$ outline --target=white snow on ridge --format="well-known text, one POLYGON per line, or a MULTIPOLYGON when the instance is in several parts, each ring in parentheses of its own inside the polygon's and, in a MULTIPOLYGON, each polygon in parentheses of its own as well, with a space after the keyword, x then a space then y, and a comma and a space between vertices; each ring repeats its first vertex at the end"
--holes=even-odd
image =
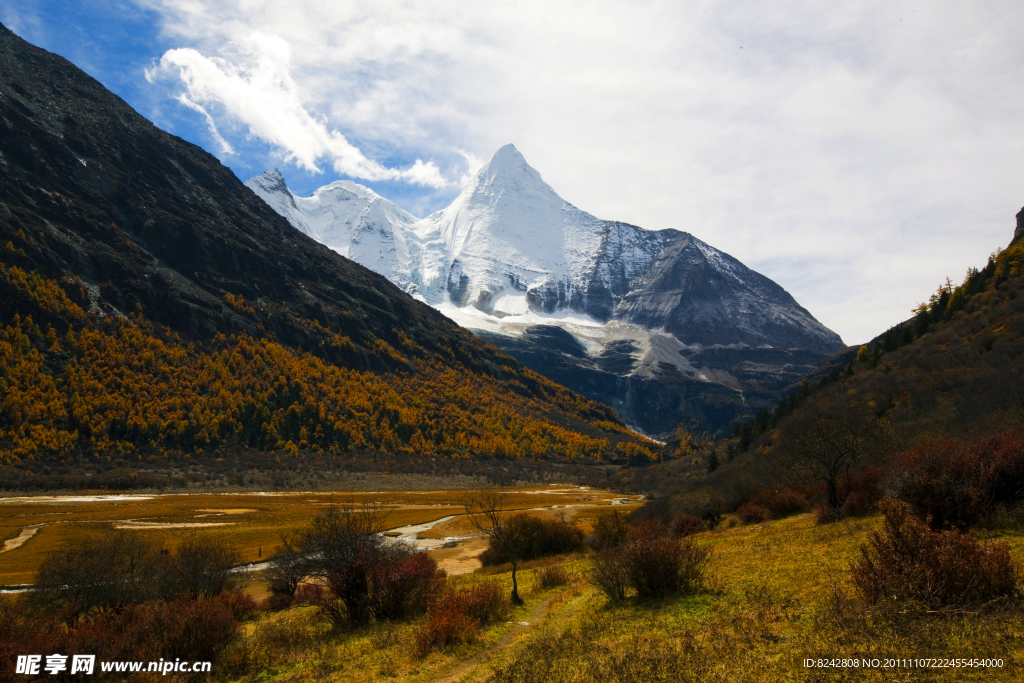
POLYGON ((275 168, 244 183, 299 230, 343 255, 386 276, 406 291, 437 307, 450 300, 449 281, 464 278, 467 284, 457 305, 471 304, 488 311, 496 300, 506 307, 517 301, 512 310, 497 309, 502 313, 519 316, 532 306, 525 294, 545 287, 560 287, 570 292, 592 267, 600 241, 601 221, 561 199, 512 145, 505 145, 483 166, 449 207, 420 220, 375 193, 351 181, 337 181, 319 189, 308 199, 292 194, 275 168))
POLYGON ((418 219, 367 188, 348 180, 339 180, 318 189, 309 197, 298 197, 289 190, 277 169, 272 169, 244 183, 299 230, 337 252, 383 275, 408 291, 413 283, 410 277, 409 264, 417 246, 408 244, 409 229, 418 219))
POLYGON ((662 328, 672 324, 674 333, 696 338, 701 335, 685 328, 672 313, 690 286, 674 274, 675 261, 658 261, 666 256, 684 259, 696 282, 716 299, 695 299, 712 326, 718 327, 723 313, 741 332, 719 334, 722 343, 747 339, 753 345, 764 346, 760 330, 769 324, 796 332, 779 337, 787 347, 798 337, 835 337, 770 280, 752 272, 736 260, 688 234, 670 230, 656 232, 596 218, 561 199, 513 145, 505 145, 480 169, 449 207, 420 220, 369 189, 350 181, 336 181, 303 198, 293 194, 276 168, 252 178, 245 184, 301 231, 339 253, 383 275, 404 290, 467 328, 518 336, 530 325, 558 325, 577 338, 591 354, 600 353, 608 339, 629 338, 645 348, 650 334, 669 334, 662 328), (644 323, 625 333, 625 319, 644 323), (653 286, 649 277, 664 278, 653 286))

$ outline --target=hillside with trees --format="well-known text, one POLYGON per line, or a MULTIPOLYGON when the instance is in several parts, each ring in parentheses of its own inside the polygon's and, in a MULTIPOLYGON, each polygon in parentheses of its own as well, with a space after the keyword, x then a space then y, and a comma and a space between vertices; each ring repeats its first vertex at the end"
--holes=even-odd
MULTIPOLYGON (((919 451, 938 448, 974 453, 975 466, 992 468, 994 454, 1024 423, 1024 243, 1016 239, 1005 249, 997 250, 982 268, 971 268, 958 286, 947 280, 909 319, 880 335, 870 343, 830 359, 829 366, 783 398, 772 411, 764 411, 737 427, 734 436, 691 450, 688 460, 657 465, 633 478, 632 485, 640 488, 660 486, 662 493, 682 492, 676 503, 730 511, 759 495, 766 500, 787 489, 837 514, 869 505, 881 495, 905 489, 912 472, 923 466, 911 464, 919 451)), ((990 494, 1012 508, 1020 498, 1024 469, 1005 475, 1012 493, 990 494)), ((962 487, 973 486, 965 472, 962 487)), ((678 439, 667 447, 679 449, 678 439)))
POLYGON ((384 454, 396 460, 549 459, 591 462, 655 458, 646 441, 623 426, 611 410, 548 381, 394 287, 388 281, 306 237, 271 210, 210 154, 156 128, 97 82, 60 57, 33 47, 0 25, 0 391, 0 477, 6 486, 29 486, 42 468, 82 469, 119 460, 122 464, 207 457, 249 458, 270 452, 274 463, 288 457, 319 458, 384 454))

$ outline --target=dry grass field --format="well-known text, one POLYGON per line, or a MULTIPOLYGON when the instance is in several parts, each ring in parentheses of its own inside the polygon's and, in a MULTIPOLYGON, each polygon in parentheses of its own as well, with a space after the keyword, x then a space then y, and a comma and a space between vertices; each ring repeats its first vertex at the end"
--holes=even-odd
MULTIPOLYGON (((381 503, 389 509, 388 526, 397 527, 426 523, 465 512, 462 503, 466 492, 456 491, 412 491, 277 493, 110 495, 35 496, 0 498, 0 538, 7 550, 0 548, 0 585, 30 584, 39 565, 48 552, 67 545, 106 527, 127 528, 155 539, 170 550, 188 538, 207 537, 238 551, 241 561, 249 563, 268 558, 280 544, 280 535, 303 528, 323 507, 381 503)), ((623 497, 609 492, 558 485, 509 490, 509 505, 516 509, 538 509, 539 514, 565 513, 568 518, 589 514, 623 497)), ((465 537, 479 534, 462 516, 424 532, 421 537, 465 537)), ((441 556, 464 569, 476 568, 463 557, 484 547, 471 541, 459 548, 445 550, 441 556)), ((620 506, 623 510, 635 508, 635 504, 620 506)))
MULTIPOLYGON (((1020 597, 968 609, 933 612, 905 605, 886 610, 836 600, 837 588, 851 594, 850 568, 870 534, 880 526, 879 515, 819 525, 811 513, 755 525, 743 525, 730 515, 715 529, 697 534, 695 543, 712 551, 703 589, 694 595, 613 603, 589 580, 593 557, 589 552, 541 559, 519 565, 519 588, 525 601, 504 620, 482 627, 476 639, 423 653, 416 645, 428 621, 427 615, 355 629, 336 628, 310 604, 275 611, 263 607, 242 623, 240 632, 218 659, 214 681, 456 682, 523 683, 611 681, 635 683, 655 681, 1013 681, 1024 677, 1024 614, 1020 597), (803 666, 806 658, 873 660, 928 658, 994 658, 1002 661, 1001 668, 913 669, 858 666, 826 671, 803 666), (544 588, 540 576, 556 564, 568 574, 568 583, 544 588)), ((456 547, 430 551, 449 572, 448 586, 460 592, 486 582, 509 590, 509 566, 480 568, 475 557, 486 545, 464 515, 462 492, 435 491, 343 494, 302 493, 10 499, 0 502, 0 521, 6 539, 18 537, 26 527, 49 522, 21 546, 0 554, 0 568, 8 584, 30 581, 33 569, 47 551, 104 525, 129 527, 172 545, 193 534, 207 535, 239 549, 246 561, 256 561, 260 543, 267 557, 283 530, 300 528, 327 505, 378 502, 390 506, 392 527, 428 524, 449 517, 418 534, 421 541, 462 538, 456 547)), ((554 486, 509 490, 512 507, 541 516, 566 516, 589 528, 595 516, 613 509, 630 510, 643 503, 604 491, 554 486)), ((1008 542, 1014 562, 1024 567, 1024 531, 983 532, 1008 542)), ((249 593, 262 598, 260 572, 253 572, 249 593)))
MULTIPOLYGON (((334 631, 308 606, 267 614, 245 624, 245 634, 227 660, 246 663, 237 669, 222 672, 226 679, 244 681, 488 681, 492 683, 530 682, 647 681, 1014 681, 1024 676, 1024 620, 1019 603, 941 614, 837 613, 832 601, 835 586, 848 586, 850 564, 880 520, 878 516, 818 526, 812 513, 752 526, 737 525, 730 517, 718 529, 699 534, 699 543, 714 548, 705 590, 698 595, 643 602, 610 603, 589 581, 590 557, 575 555, 530 562, 518 573, 525 606, 515 608, 508 621, 485 629, 477 641, 417 656, 416 635, 423 627, 423 618, 351 632, 334 631), (823 657, 870 659, 937 657, 999 658, 1004 663, 1000 669, 895 669, 855 667, 825 671, 803 667, 803 659, 823 657), (544 589, 538 580, 542 568, 560 563, 572 577, 568 585, 544 589)), ((462 589, 487 580, 510 584, 507 568, 488 569, 448 579, 462 589)), ((1013 532, 999 535, 1010 543, 1015 561, 1024 565, 1024 534, 1013 532)))

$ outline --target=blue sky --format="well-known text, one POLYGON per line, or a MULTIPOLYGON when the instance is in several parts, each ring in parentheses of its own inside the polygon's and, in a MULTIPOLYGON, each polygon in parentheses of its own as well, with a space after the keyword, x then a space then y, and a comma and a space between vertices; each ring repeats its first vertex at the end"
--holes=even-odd
MULTIPOLYGON (((23 3, 6 3, 0 6, 0 21, 30 42, 66 58, 98 80, 158 126, 212 152, 243 181, 269 168, 279 168, 293 191, 304 196, 334 179, 352 177, 345 174, 308 171, 284 160, 271 144, 226 121, 219 126, 230 140, 235 153, 222 154, 203 117, 174 99, 174 83, 151 83, 146 77, 146 71, 153 68, 167 51, 182 46, 182 41, 163 31, 164 15, 145 4, 118 0, 98 0, 82 3, 53 0, 29 0, 23 3)), ((424 215, 447 206, 458 193, 457 184, 438 189, 398 181, 355 179, 418 215, 424 215)), ((371 140, 362 141, 354 130, 352 140, 356 146, 372 149, 381 165, 399 168, 410 166, 416 161, 415 151, 396 148, 371 140)), ((464 158, 455 153, 449 161, 453 170, 466 171, 464 158)))
POLYGON ((469 173, 501 146, 512 142, 563 198, 597 216, 656 229, 684 229, 769 276, 848 343, 862 342, 908 316, 948 276, 956 281, 1009 239, 1024 196, 1024 42, 1024 9, 1019 2, 928 2, 862 0, 836 5, 805 0, 724 3, 707 0, 633 3, 561 0, 475 3, 445 1, 189 0, 1 1, 0 21, 26 39, 70 59, 160 126, 214 153, 243 180, 272 166, 281 170, 293 191, 302 196, 339 177, 357 180, 420 217, 448 205, 469 173))

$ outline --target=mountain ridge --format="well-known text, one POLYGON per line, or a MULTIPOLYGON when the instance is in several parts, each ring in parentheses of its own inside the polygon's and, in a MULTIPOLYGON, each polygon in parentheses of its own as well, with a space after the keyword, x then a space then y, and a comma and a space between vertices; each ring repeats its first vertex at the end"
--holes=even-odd
MULTIPOLYGON (((340 245, 374 234, 374 244, 388 244, 388 250, 343 251, 383 274, 407 291, 551 379, 616 408, 622 418, 647 433, 661 435, 671 431, 677 422, 694 422, 711 431, 726 428, 743 414, 772 405, 779 391, 843 346, 839 337, 819 323, 779 285, 690 234, 672 229, 649 231, 626 223, 599 219, 563 200, 512 145, 505 145, 481 167, 449 206, 420 220, 405 214, 386 224, 352 219, 353 212, 331 226, 340 245), (575 354, 564 340, 567 333, 583 351, 575 354)), ((294 196, 278 176, 264 174, 245 183, 301 231, 317 236, 312 220, 299 206, 313 200, 331 184, 307 198, 294 196)), ((387 201, 366 190, 373 203, 387 201)))
POLYGON ((133 463, 199 456, 205 452, 243 462, 252 452, 280 457, 385 457, 398 461, 494 458, 515 462, 527 457, 613 462, 648 454, 643 439, 625 429, 613 412, 543 378, 396 287, 388 280, 297 231, 207 152, 159 129, 69 61, 33 46, 0 25, 0 357, 0 468, 16 468, 17 477, 4 470, 0 479, 30 482, 32 460, 89 469, 129 457, 133 463))

